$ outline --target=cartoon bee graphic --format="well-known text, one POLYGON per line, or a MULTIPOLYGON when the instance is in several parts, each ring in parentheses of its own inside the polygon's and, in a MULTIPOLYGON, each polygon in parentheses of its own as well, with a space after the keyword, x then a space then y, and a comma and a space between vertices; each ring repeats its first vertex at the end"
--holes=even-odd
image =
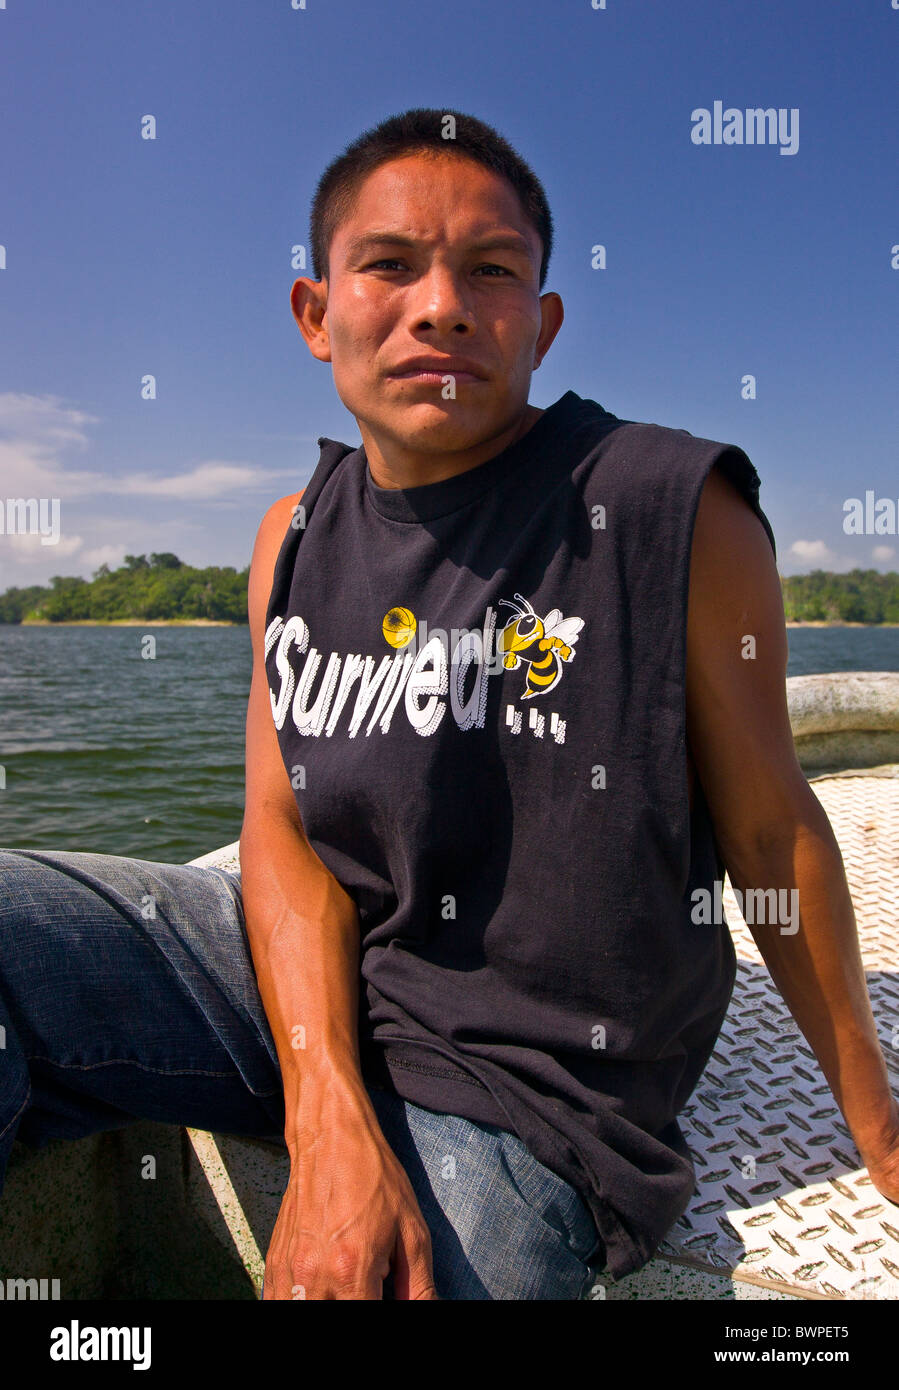
POLYGON ((523 659, 528 665, 526 687, 522 699, 549 692, 557 685, 562 676, 563 662, 569 663, 574 657, 573 647, 584 625, 584 620, 578 617, 564 618, 560 609, 554 609, 541 620, 529 602, 516 592, 514 598, 517 602, 500 599, 499 603, 512 608, 519 616, 510 619, 500 634, 499 649, 503 654, 503 667, 509 670, 517 669, 523 659))

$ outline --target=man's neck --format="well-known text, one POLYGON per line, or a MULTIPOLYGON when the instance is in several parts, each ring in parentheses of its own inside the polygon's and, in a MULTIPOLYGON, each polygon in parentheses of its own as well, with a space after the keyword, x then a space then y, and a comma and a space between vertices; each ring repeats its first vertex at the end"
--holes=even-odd
POLYGON ((501 434, 459 454, 438 456, 424 456, 414 451, 395 450, 389 443, 386 450, 382 449, 366 427, 359 426, 371 476, 377 486, 389 489, 407 489, 440 481, 464 473, 496 456, 518 440, 530 430, 544 410, 528 404, 518 423, 501 434))

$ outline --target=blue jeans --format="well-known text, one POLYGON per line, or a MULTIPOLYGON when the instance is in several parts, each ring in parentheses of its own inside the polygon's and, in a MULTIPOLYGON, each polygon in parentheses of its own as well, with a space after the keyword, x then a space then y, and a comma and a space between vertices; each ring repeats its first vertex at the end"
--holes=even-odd
MULTIPOLYGON (((0 1024, 5 1030, 5 1048, 0 1054, 0 1192, 14 1138, 33 1145, 125 1126, 139 1118, 283 1142, 284 1102, 278 1058, 257 985, 244 922, 239 875, 219 869, 77 852, 0 849, 0 1024)), ((516 1135, 492 1126, 432 1112, 372 1085, 368 1090, 383 1133, 407 1173, 431 1236, 436 1289, 441 1299, 580 1299, 595 1280, 598 1236, 587 1206, 569 1183, 536 1161, 516 1135)), ((385 1281, 384 1297, 392 1297, 391 1279, 385 1281)))

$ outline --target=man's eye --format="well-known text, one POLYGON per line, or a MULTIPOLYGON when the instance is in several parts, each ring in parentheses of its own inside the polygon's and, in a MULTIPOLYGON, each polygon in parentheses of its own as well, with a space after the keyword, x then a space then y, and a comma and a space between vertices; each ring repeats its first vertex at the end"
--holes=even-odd
MULTIPOLYGON (((383 258, 370 264, 369 268, 396 267, 401 267, 406 264, 397 258, 383 258)), ((477 268, 481 270, 499 271, 503 277, 512 273, 507 268, 496 264, 488 264, 477 268)))

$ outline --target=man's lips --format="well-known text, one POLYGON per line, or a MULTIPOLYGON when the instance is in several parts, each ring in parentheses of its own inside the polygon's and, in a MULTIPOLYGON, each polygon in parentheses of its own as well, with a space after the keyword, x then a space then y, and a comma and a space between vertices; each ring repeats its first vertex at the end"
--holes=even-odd
POLYGON ((400 364, 388 374, 390 378, 415 380, 440 384, 449 375, 457 381, 472 381, 485 380, 484 374, 478 365, 467 360, 452 358, 443 360, 423 357, 410 359, 400 364))
POLYGON ((411 372, 399 374, 391 374, 391 379, 412 381, 440 385, 444 384, 447 376, 451 376, 455 382, 474 382, 484 380, 471 373, 456 370, 443 369, 439 370, 418 370, 411 372))

